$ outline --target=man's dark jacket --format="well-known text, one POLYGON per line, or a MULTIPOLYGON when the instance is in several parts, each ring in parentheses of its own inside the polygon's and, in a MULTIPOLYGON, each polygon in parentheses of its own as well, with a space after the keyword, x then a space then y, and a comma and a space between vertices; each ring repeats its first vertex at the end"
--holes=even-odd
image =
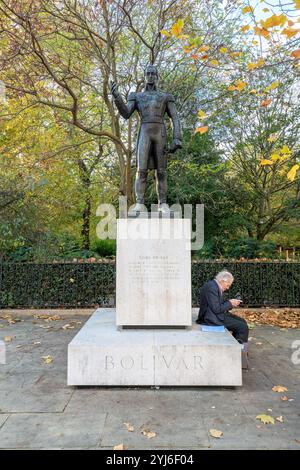
POLYGON ((199 301, 199 307, 200 307, 198 316, 197 323, 202 323, 208 325, 224 325, 224 315, 226 311, 230 310, 233 306, 229 301, 224 301, 223 296, 217 283, 214 279, 205 283, 202 288, 200 292, 199 301))

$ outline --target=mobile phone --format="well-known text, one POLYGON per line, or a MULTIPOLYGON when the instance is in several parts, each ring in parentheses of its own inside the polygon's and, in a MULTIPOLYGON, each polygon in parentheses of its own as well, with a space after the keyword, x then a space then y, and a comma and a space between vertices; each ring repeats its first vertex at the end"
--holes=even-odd
POLYGON ((242 297, 240 293, 238 292, 235 297, 236 299, 242 302, 243 302, 242 299, 242 297))

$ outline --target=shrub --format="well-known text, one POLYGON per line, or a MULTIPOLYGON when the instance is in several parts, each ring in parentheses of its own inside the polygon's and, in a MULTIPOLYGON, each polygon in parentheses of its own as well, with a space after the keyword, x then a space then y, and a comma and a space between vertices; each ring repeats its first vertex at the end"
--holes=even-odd
POLYGON ((224 237, 217 236, 219 237, 214 237, 209 241, 205 243, 203 248, 197 252, 194 257, 203 259, 224 257, 226 258, 239 259, 243 258, 247 259, 266 258, 272 259, 273 258, 279 257, 276 251, 276 244, 271 241, 265 241, 259 242, 258 240, 251 238, 242 238, 235 240, 230 240, 224 237))
POLYGON ((116 240, 107 239, 105 240, 100 240, 98 239, 92 243, 92 250, 102 257, 115 256, 116 254, 116 240))

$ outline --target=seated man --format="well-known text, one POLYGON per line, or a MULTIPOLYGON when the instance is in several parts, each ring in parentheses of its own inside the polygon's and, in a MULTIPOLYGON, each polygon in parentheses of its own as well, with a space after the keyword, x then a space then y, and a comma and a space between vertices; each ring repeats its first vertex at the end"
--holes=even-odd
POLYGON ((196 321, 199 324, 211 325, 214 326, 223 325, 229 330, 230 330, 237 341, 242 344, 243 360, 243 368, 248 368, 248 339, 249 331, 247 322, 242 318, 227 311, 240 305, 241 300, 235 299, 224 301, 222 293, 230 288, 234 279, 233 275, 229 272, 224 270, 218 273, 214 279, 205 283, 202 288, 200 294, 199 305, 200 307, 198 317, 196 321))

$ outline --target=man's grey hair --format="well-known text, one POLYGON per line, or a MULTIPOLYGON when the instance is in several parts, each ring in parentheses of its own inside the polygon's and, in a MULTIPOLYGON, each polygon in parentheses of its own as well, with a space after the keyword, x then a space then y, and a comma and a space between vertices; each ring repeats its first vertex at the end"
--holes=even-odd
POLYGON ((215 277, 215 278, 217 281, 221 281, 232 282, 234 280, 234 276, 228 271, 224 270, 221 270, 215 277))

